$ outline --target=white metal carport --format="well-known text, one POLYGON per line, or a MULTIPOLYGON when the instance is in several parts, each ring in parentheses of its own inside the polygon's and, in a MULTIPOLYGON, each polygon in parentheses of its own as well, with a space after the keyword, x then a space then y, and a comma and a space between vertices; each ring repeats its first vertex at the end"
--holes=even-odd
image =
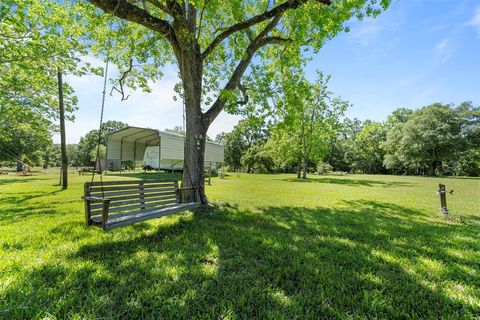
MULTIPOLYGON (((180 170, 183 168, 184 148, 184 137, 180 135, 163 132, 155 129, 135 127, 130 126, 112 133, 107 136, 106 158, 107 169, 115 171, 122 170, 122 161, 141 161, 145 162, 144 158, 147 147, 151 150, 153 146, 158 147, 154 155, 158 154, 158 169, 163 169, 180 170)), ((205 149, 205 164, 216 170, 220 164, 224 162, 224 146, 220 144, 207 141, 205 149)))

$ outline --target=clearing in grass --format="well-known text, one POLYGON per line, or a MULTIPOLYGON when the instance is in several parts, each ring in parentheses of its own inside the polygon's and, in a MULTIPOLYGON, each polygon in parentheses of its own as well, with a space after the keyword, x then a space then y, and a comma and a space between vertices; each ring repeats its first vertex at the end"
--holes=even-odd
MULTIPOLYGON (((87 176, 72 176, 70 190, 61 191, 57 176, 48 174, 25 177, 1 176, 0 181, 0 318, 13 319, 53 317, 86 318, 114 317, 127 318, 295 318, 410 318, 414 317, 471 319, 480 316, 480 179, 353 175, 343 176, 320 176, 305 180, 293 179, 291 175, 234 175, 221 179, 215 178, 206 193, 217 206, 210 214, 184 213, 133 225, 109 232, 85 226, 81 196, 87 176), (448 198, 451 220, 447 223, 439 212, 436 191, 439 182, 456 191, 448 198)), ((106 180, 126 180, 124 175, 107 175, 106 180)), ((166 175, 146 174, 152 178, 162 178, 166 175)), ((146 175, 132 175, 128 179, 141 178, 146 175)))

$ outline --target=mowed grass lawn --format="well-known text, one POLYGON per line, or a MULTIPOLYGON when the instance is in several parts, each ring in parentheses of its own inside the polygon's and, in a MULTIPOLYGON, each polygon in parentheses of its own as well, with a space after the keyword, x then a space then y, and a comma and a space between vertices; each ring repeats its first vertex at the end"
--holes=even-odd
MULTIPOLYGON (((148 318, 155 319, 178 318, 298 318, 302 319, 395 318, 470 319, 480 317, 480 179, 352 175, 342 176, 313 176, 305 182, 290 175, 231 175, 223 179, 215 178, 206 193, 218 207, 209 214, 183 213, 106 232, 84 225, 82 186, 91 177, 71 175, 71 189, 62 192, 57 185, 58 177, 52 174, 27 177, 0 176, 0 318, 11 319, 42 318, 148 318), (448 198, 452 221, 446 222, 438 212, 437 183, 444 183, 456 192, 448 198)), ((125 176, 107 176, 105 180, 126 179, 125 176)))

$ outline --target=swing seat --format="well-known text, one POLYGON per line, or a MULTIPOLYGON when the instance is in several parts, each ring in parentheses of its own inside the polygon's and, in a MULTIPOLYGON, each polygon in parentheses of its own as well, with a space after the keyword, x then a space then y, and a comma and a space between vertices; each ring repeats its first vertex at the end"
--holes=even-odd
POLYGON ((169 180, 144 180, 122 181, 96 182, 88 182, 84 184, 84 195, 82 198, 85 204, 85 218, 86 224, 96 226, 108 230, 169 215, 179 212, 193 209, 202 206, 201 202, 181 202, 181 190, 191 189, 195 190, 195 188, 178 188, 178 180, 174 179, 169 180))

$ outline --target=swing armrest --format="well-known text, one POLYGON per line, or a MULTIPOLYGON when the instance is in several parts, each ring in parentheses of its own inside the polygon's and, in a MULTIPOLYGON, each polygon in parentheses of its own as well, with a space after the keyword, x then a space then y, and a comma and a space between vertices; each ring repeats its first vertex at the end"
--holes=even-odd
POLYGON ((109 209, 110 201, 112 200, 103 198, 90 196, 82 196, 82 199, 86 201, 85 206, 86 204, 86 220, 89 225, 92 223, 91 219, 90 206, 90 202, 99 202, 103 204, 102 207, 102 228, 106 229, 105 228, 108 218, 109 209))
POLYGON ((177 192, 179 195, 180 202, 183 203, 182 194, 181 192, 187 190, 193 190, 195 192, 194 197, 194 201, 197 202, 199 198, 199 188, 195 187, 182 187, 177 189, 178 190, 177 192))
POLYGON ((112 200, 104 198, 89 196, 82 196, 82 199, 86 200, 84 201, 95 202, 100 202, 107 203, 111 201, 112 200))

